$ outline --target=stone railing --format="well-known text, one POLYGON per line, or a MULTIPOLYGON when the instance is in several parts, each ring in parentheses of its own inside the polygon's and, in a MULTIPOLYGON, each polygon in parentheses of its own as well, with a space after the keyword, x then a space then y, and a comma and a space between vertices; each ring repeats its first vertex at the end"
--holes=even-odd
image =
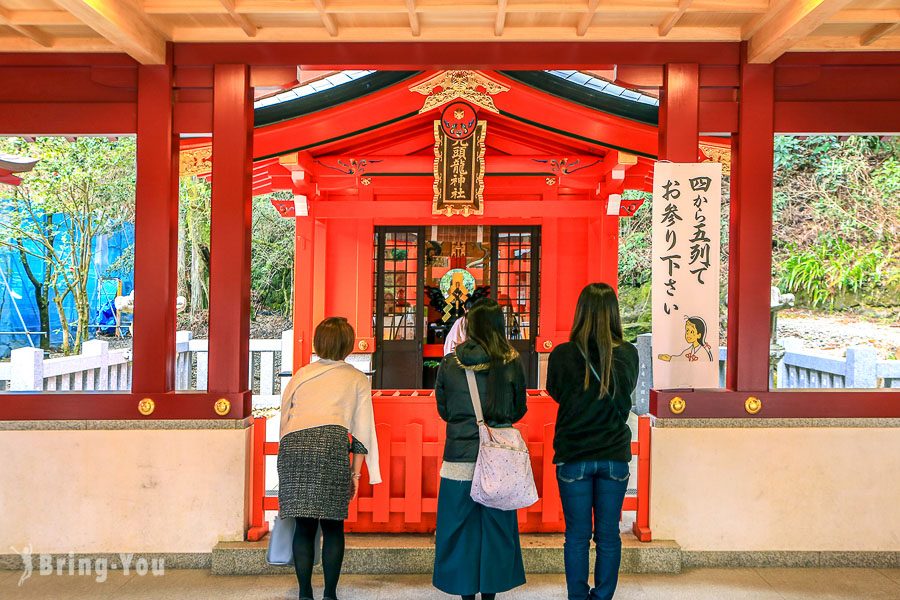
MULTIPOLYGON (((293 329, 282 333, 281 339, 251 339, 249 361, 249 387, 254 393, 254 404, 261 403, 268 404, 273 402, 278 405, 283 378, 279 377, 279 372, 291 370, 293 351, 293 329)), ((181 390, 207 390, 208 364, 208 339, 193 339, 190 332, 182 331, 176 333, 176 389, 181 390)))
MULTIPOLYGON (((0 391, 124 391, 130 389, 132 368, 131 349, 109 349, 108 341, 92 340, 84 343, 81 355, 46 359, 40 348, 20 348, 12 351, 10 361, 0 363, 0 391)), ((278 374, 286 367, 290 369, 293 349, 292 342, 293 330, 283 332, 281 339, 251 339, 249 361, 250 370, 249 385, 254 394, 254 403, 277 404, 280 395, 282 379, 278 374)), ((208 364, 208 339, 192 339, 191 332, 181 331, 176 333, 176 389, 180 391, 205 390, 207 386, 208 364)))
POLYGON ((108 342, 100 340, 91 340, 84 343, 81 354, 72 356, 44 359, 44 351, 39 348, 19 348, 12 351, 10 362, 5 364, 6 370, 0 370, 0 379, 4 384, 3 389, 10 391, 121 391, 130 389, 132 368, 130 349, 122 349, 110 350, 108 342))

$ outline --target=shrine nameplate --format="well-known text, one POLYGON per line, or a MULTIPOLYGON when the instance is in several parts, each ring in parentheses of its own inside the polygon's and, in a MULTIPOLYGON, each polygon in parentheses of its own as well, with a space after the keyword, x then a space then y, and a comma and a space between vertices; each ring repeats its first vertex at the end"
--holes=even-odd
POLYGON ((466 216, 483 214, 484 168, 485 141, 487 122, 479 122, 475 125, 473 134, 463 139, 455 138, 446 134, 439 121, 434 121, 435 144, 433 214, 442 214, 448 216, 459 214, 466 216))

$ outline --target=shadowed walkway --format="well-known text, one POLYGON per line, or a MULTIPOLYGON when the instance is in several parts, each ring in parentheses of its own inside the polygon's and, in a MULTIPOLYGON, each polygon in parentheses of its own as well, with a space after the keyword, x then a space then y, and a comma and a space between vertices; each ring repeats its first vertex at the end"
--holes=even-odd
MULTIPOLYGON (((696 569, 677 575, 622 575, 616 600, 652 600, 656 599, 691 600, 794 600, 826 598, 830 600, 894 600, 900 597, 900 569, 696 569)), ((212 576, 207 570, 169 570, 162 577, 127 575, 111 571, 106 582, 97 584, 91 577, 63 576, 34 576, 18 587, 19 572, 0 571, 0 597, 13 599, 86 598, 228 600, 297 599, 296 581, 290 576, 250 576, 244 577, 212 576)), ((428 576, 356 576, 343 577, 339 591, 341 600, 444 600, 452 598, 433 589, 428 576)), ((531 575, 527 586, 497 597, 502 600, 564 600, 564 577, 557 575, 531 575)), ((321 597, 321 577, 316 577, 317 597, 321 597)))

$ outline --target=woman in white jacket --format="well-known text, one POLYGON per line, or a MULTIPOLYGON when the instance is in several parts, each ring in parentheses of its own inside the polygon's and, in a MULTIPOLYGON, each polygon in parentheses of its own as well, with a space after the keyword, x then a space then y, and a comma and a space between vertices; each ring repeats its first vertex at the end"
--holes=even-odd
POLYGON ((336 591, 344 554, 344 521, 347 517, 349 502, 357 493, 363 460, 367 463, 370 484, 381 483, 370 383, 364 374, 344 361, 352 350, 355 338, 354 331, 345 318, 333 317, 324 320, 316 328, 313 344, 319 360, 300 369, 291 379, 283 393, 278 461, 280 517, 296 517, 297 523, 293 544, 294 563, 302 600, 313 599, 311 583, 316 529, 321 526, 323 534, 322 561, 325 581, 324 600, 337 600, 336 591))

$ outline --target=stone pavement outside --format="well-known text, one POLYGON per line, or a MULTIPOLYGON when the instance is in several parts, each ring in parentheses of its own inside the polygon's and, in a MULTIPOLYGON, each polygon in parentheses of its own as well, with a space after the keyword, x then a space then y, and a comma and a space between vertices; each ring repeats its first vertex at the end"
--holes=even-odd
MULTIPOLYGON (((774 569, 698 569, 686 571, 679 575, 622 575, 616 600, 800 600, 806 599, 851 600, 900 600, 900 569, 774 569)), ((167 570, 163 576, 110 573, 106 582, 98 583, 88 576, 40 576, 36 573, 21 586, 17 586, 21 573, 13 571, 0 571, 0 597, 5 600, 101 598, 163 600, 171 599, 210 600, 258 600, 267 599, 288 600, 297 598, 297 588, 293 576, 214 576, 203 570, 167 570)), ((339 588, 340 600, 449 600, 454 598, 432 589, 428 575, 386 576, 351 575, 343 577, 339 588)), ((526 586, 498 596, 498 600, 564 600, 564 578, 560 575, 530 575, 526 586)), ((317 598, 321 598, 321 577, 316 577, 317 598)))

